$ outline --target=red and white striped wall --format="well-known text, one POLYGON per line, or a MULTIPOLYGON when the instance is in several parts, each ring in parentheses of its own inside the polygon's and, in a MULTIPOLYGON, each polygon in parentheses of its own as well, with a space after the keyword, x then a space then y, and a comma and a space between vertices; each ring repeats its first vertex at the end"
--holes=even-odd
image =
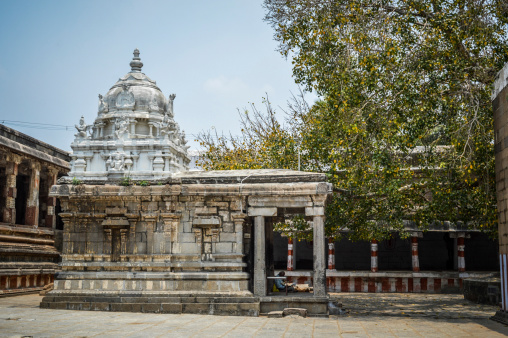
MULTIPOLYGON (((485 277, 492 276, 495 274, 488 272, 478 272, 460 273, 452 271, 438 272, 421 272, 417 273, 409 272, 382 272, 374 273, 367 271, 346 271, 326 270, 327 292, 348 292, 383 293, 439 293, 456 292, 463 288, 462 279, 472 277, 485 277)), ((312 285, 312 271, 300 270, 286 272, 286 276, 290 282, 302 284, 308 284, 312 285)), ((504 291, 503 298, 508 294, 506 287, 503 283, 504 291)), ((508 304, 506 298, 504 304, 508 304)))
POLYGON ((440 293, 446 290, 453 291, 462 288, 462 279, 458 278, 423 277, 419 278, 413 277, 327 277, 327 292, 358 292, 381 293, 440 293))

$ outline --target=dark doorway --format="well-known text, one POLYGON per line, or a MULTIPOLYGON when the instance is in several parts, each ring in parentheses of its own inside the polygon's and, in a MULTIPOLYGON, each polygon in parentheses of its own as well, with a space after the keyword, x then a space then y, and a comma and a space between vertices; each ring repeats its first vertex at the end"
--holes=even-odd
POLYGON ((56 230, 63 230, 64 223, 63 222, 61 217, 60 216, 61 211, 62 211, 60 203, 60 201, 57 197, 56 199, 56 204, 55 208, 54 213, 56 217, 56 230))
POLYGON ((27 201, 29 190, 30 177, 28 175, 24 175, 18 174, 16 178, 16 190, 17 192, 15 201, 16 217, 16 224, 23 225, 27 222, 25 217, 26 211, 27 201))

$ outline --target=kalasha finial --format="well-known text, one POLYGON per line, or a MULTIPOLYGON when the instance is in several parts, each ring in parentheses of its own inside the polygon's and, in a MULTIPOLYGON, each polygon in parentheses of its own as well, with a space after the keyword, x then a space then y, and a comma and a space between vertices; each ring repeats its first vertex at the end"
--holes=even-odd
POLYGON ((141 61, 140 56, 139 58, 140 53, 138 49, 136 48, 133 53, 134 55, 133 59, 130 63, 132 73, 133 72, 141 72, 141 68, 143 67, 143 63, 141 61))

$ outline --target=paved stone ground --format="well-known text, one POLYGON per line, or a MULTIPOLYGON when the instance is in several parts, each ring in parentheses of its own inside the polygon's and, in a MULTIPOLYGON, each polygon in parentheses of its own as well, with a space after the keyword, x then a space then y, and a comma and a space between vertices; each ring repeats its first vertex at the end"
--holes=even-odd
POLYGON ((343 303, 344 308, 349 309, 349 314, 331 318, 302 318, 294 316, 283 318, 215 316, 201 315, 179 315, 80 311, 39 309, 38 305, 42 297, 34 295, 0 298, 0 337, 92 337, 96 336, 105 337, 276 337, 449 337, 508 337, 508 327, 487 319, 496 312, 496 308, 491 306, 480 306, 463 300, 461 295, 373 294, 331 294, 343 303))
POLYGON ((423 317, 439 319, 488 319, 497 311, 497 307, 488 305, 476 304, 464 299, 463 295, 459 294, 428 294, 394 293, 390 294, 384 293, 330 293, 330 297, 343 304, 343 308, 349 310, 349 316, 370 316, 374 315, 379 316, 402 317, 423 317))

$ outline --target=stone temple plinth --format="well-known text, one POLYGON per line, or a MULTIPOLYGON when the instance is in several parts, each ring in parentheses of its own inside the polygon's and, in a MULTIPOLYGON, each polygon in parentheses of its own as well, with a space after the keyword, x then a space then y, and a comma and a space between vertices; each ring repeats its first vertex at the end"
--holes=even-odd
POLYGON ((267 289, 267 275, 274 272, 266 261, 272 223, 293 214, 303 214, 312 222, 314 234, 314 293, 302 300, 287 299, 279 304, 296 304, 300 307, 307 307, 310 314, 326 315, 324 212, 325 202, 332 188, 323 174, 285 170, 185 171, 188 161, 184 139, 173 119, 172 107, 143 74, 135 72, 140 63, 135 52, 133 71, 120 80, 100 102, 98 117, 92 127, 81 122, 73 145, 72 173, 52 187, 50 195, 59 198, 62 210, 60 216, 64 223, 61 272, 56 275, 53 290, 44 297, 40 307, 64 309, 245 315, 259 315, 271 301, 267 289), (153 103, 161 109, 147 112, 145 106, 153 103), (130 121, 126 132, 121 133, 123 121, 130 121), (123 102, 129 102, 130 108, 123 110, 123 102))

